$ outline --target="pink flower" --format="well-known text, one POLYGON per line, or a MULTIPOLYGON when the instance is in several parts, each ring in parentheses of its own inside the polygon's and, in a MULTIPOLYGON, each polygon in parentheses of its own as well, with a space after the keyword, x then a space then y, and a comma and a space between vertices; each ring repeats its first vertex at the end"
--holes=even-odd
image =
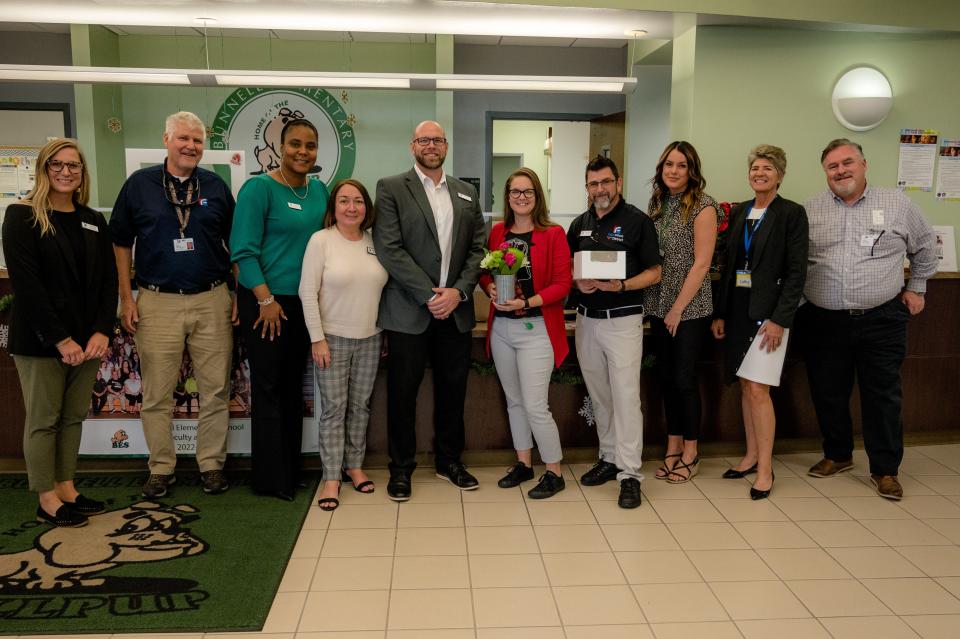
POLYGON ((511 253, 506 253, 503 259, 506 264, 511 267, 516 263, 516 257, 511 253))
POLYGON ((505 242, 504 242, 499 245, 499 250, 505 251, 509 248, 509 244, 505 242))

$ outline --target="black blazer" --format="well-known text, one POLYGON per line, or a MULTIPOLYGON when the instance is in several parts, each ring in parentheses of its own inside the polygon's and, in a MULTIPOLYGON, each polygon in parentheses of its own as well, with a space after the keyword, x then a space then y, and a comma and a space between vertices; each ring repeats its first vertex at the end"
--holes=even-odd
POLYGON ((112 336, 117 314, 118 288, 116 267, 108 225, 102 214, 77 204, 77 213, 84 224, 95 226, 98 230, 82 229, 86 251, 85 267, 86 281, 80 281, 74 252, 55 216, 50 217, 55 232, 41 236, 29 205, 15 204, 7 207, 2 228, 2 244, 14 295, 12 306, 9 339, 9 353, 18 355, 60 357, 55 344, 70 336, 84 349, 94 331, 112 336))
MULTIPOLYGON (((753 320, 760 321, 768 319, 785 328, 791 327, 805 283, 808 254, 808 221, 804 206, 778 196, 771 203, 754 238, 751 259, 751 285, 749 315, 753 320)), ((738 204, 731 212, 728 237, 725 245, 726 257, 714 310, 714 318, 726 319, 728 312, 727 305, 734 282, 735 263, 739 247, 742 243, 745 223, 751 201, 738 204)))

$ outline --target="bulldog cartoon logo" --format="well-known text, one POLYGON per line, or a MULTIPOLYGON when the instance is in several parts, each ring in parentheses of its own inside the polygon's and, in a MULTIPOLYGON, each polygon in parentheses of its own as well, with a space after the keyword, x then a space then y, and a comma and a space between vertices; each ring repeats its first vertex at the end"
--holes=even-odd
MULTIPOLYGON (((281 151, 281 134, 284 126, 290 121, 305 118, 305 114, 299 110, 293 110, 287 107, 281 107, 277 113, 264 127, 262 137, 263 145, 254 149, 255 156, 260 166, 259 170, 251 172, 251 175, 258 175, 280 167, 281 151)), ((315 165, 309 173, 314 174, 321 172, 321 167, 315 165)))

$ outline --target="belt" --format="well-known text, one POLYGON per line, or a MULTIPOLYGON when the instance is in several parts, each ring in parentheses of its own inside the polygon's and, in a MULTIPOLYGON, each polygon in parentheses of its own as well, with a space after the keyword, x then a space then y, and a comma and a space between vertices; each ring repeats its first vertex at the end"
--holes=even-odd
POLYGON ((602 310, 589 309, 583 305, 578 305, 577 312, 586 317, 594 319, 610 319, 641 314, 645 311, 643 305, 634 305, 602 310))
POLYGON ((138 279, 137 281, 138 287, 161 293, 177 294, 184 295, 192 295, 210 291, 225 283, 226 279, 221 279, 215 280, 207 285, 201 287, 189 289, 183 288, 166 287, 148 283, 138 279))

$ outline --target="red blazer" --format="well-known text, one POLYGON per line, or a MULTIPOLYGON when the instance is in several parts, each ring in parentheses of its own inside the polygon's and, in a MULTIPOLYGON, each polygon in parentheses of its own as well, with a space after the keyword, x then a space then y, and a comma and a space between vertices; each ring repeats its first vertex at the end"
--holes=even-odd
MULTIPOLYGON (((569 348, 564 324, 563 313, 564 303, 572 284, 572 271, 571 256, 565 233, 561 226, 553 226, 542 230, 533 230, 530 254, 530 260, 535 293, 542 297, 543 305, 540 307, 555 357, 555 365, 559 367, 569 352, 569 348)), ((489 249, 494 249, 502 243, 507 231, 502 221, 492 228, 488 242, 489 249)), ((487 355, 490 355, 490 329, 495 318, 495 308, 491 305, 488 317, 488 329, 486 345, 487 355)), ((485 292, 493 279, 489 272, 483 272, 479 282, 481 287, 485 292)))

